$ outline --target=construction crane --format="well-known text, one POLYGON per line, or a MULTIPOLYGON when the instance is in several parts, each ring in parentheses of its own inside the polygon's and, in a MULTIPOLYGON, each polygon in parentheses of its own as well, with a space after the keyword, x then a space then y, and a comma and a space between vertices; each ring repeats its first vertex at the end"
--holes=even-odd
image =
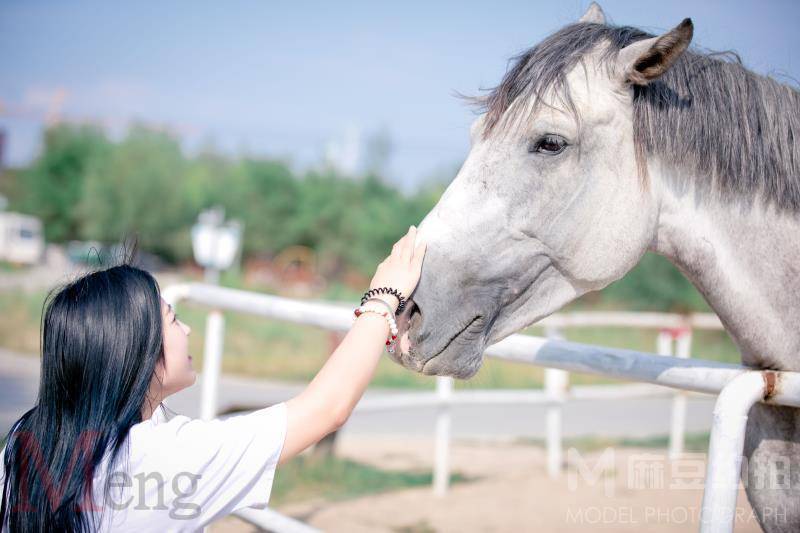
POLYGON ((57 88, 50 93, 44 99, 47 103, 46 107, 27 104, 14 104, 0 99, 0 117, 18 118, 42 121, 48 126, 58 124, 61 120, 63 107, 68 95, 67 89, 61 88, 57 88))

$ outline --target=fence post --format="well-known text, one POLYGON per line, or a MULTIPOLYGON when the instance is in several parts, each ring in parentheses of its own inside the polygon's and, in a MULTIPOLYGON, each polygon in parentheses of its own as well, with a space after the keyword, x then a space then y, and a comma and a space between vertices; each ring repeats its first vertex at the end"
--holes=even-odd
MULTIPOLYGON (((688 395, 686 391, 677 391, 673 398, 671 421, 671 426, 669 448, 669 458, 673 460, 678 458, 684 453, 686 415, 687 409, 688 395)), ((676 341, 676 357, 684 359, 689 358, 691 352, 692 330, 689 328, 679 330, 676 341)))
POLYGON ((201 395, 201 419, 210 420, 214 418, 217 412, 217 406, 218 384, 220 373, 224 339, 224 316, 220 310, 213 310, 207 315, 204 345, 204 353, 201 395))
POLYGON ((664 356, 673 356, 672 345, 672 335, 669 329, 661 329, 657 335, 656 344, 656 354, 664 356))
POLYGON ((435 431, 435 457, 433 479, 433 488, 435 496, 442 497, 447 493, 450 475, 449 455, 451 422, 451 407, 450 403, 453 387, 453 378, 447 377, 436 377, 436 391, 440 402, 437 415, 435 431))
MULTIPOLYGON (((563 437, 562 433, 563 407, 569 380, 569 372, 560 369, 545 368, 544 377, 544 384, 545 392, 551 401, 547 404, 545 421, 546 435, 547 470, 549 478, 554 479, 560 478, 563 461, 563 437)), ((547 327, 546 332, 547 339, 558 340, 564 340, 563 334, 557 327, 547 327)))

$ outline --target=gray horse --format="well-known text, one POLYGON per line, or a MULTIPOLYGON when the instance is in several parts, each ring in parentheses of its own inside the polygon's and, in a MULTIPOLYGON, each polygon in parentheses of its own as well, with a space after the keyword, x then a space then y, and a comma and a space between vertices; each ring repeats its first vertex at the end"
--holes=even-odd
MULTIPOLYGON (((600 8, 594 3, 580 21, 561 29, 518 57, 500 84, 483 101, 485 111, 471 128, 471 151, 454 181, 420 226, 419 237, 429 242, 421 280, 401 323, 405 332, 396 359, 406 367, 424 373, 469 378, 479 370, 485 347, 541 319, 587 292, 599 290, 628 273, 647 250, 666 256, 686 275, 712 306, 741 351, 743 364, 760 369, 800 370, 800 92, 748 70, 734 57, 688 50, 694 28, 688 18, 664 35, 653 36, 634 28, 608 26, 600 8)), ((748 468, 743 475, 750 501, 764 530, 771 532, 800 532, 800 417, 797 410, 758 404, 750 412, 745 450, 748 468)))

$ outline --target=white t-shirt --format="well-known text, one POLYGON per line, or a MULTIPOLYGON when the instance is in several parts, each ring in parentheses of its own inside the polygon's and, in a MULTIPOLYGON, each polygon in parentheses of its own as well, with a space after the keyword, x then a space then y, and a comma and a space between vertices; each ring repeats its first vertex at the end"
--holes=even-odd
POLYGON ((250 413, 206 421, 179 415, 167 420, 159 407, 151 418, 131 426, 128 440, 130 452, 126 466, 124 445, 111 478, 110 492, 104 506, 102 493, 106 480, 107 460, 103 461, 95 472, 93 488, 96 510, 104 509, 99 531, 130 532, 153 531, 194 531, 243 507, 265 508, 270 498, 275 471, 284 443, 287 425, 287 410, 285 402, 250 413))

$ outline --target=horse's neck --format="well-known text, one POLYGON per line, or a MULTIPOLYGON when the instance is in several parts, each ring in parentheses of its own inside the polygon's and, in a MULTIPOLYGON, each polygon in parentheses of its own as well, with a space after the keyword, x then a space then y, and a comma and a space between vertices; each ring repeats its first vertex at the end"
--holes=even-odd
POLYGON ((661 201, 658 227, 652 250, 670 259, 693 283, 720 317, 727 330, 741 350, 743 363, 750 366, 800 371, 800 215, 777 212, 754 201, 749 208, 699 198, 692 192, 677 192, 677 188, 661 180, 657 185, 661 201))

